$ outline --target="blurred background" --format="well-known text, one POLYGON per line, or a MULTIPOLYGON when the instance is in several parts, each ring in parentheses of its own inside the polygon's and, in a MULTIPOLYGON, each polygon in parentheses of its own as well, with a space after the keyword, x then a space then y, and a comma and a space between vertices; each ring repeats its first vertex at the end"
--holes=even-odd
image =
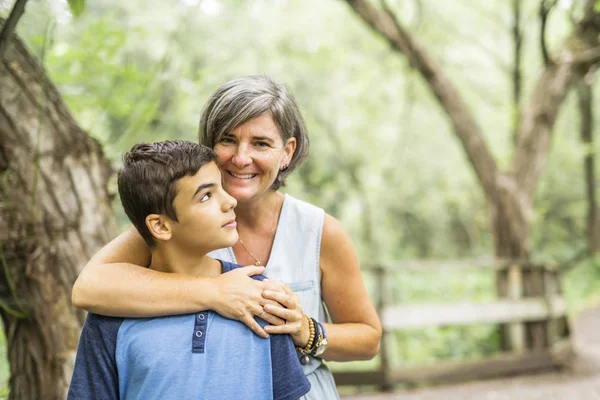
MULTIPOLYGON (((177 139, 197 141, 197 124, 204 101, 220 85, 235 76, 264 73, 289 86, 296 95, 309 129, 311 147, 309 159, 290 179, 285 191, 319 206, 343 222, 364 264, 390 265, 401 260, 481 260, 487 264, 496 257, 523 257, 538 263, 558 265, 570 316, 596 304, 600 290, 600 258, 595 256, 595 192, 593 158, 600 146, 592 138, 598 124, 592 115, 599 103, 593 65, 571 85, 553 124, 550 143, 528 211, 531 222, 523 252, 508 254, 495 246, 489 206, 481 181, 486 172, 477 171, 446 110, 416 61, 367 24, 349 2, 338 0, 172 0, 87 1, 80 15, 64 0, 30 0, 16 31, 58 89, 79 126, 100 143, 106 157, 117 171, 122 153, 138 142, 177 139), (590 128, 586 137, 582 130, 587 120, 590 128)), ((522 121, 532 105, 546 101, 536 91, 548 65, 543 52, 557 58, 585 13, 585 0, 483 2, 476 0, 390 0, 369 2, 378 10, 388 10, 429 56, 460 95, 499 170, 514 171, 513 157, 522 121)), ((501 335, 494 325, 474 324, 463 326, 432 326, 394 332, 390 363, 397 366, 426 365, 441 360, 475 359, 502 351, 501 335)), ((389 276, 390 300, 395 304, 430 302, 489 301, 498 296, 494 274, 481 268, 442 268, 411 268, 389 276)), ((0 342, 0 391, 7 396, 9 371, 3 336, 0 342)), ((377 368, 378 359, 366 363, 331 364, 334 371, 377 368)), ((128 223, 115 196, 113 203, 120 230, 128 223)), ((0 0, 0 17, 8 17, 14 1, 0 0)), ((373 274, 364 275, 375 302, 377 288, 373 274)), ((115 177, 109 181, 109 191, 116 196, 115 177)))

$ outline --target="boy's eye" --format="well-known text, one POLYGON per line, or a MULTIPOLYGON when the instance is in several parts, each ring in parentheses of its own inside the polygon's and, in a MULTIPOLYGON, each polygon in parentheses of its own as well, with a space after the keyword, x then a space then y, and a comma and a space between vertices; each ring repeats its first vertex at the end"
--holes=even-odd
POLYGON ((200 201, 200 202, 204 202, 210 199, 212 196, 210 192, 208 192, 201 196, 200 201))

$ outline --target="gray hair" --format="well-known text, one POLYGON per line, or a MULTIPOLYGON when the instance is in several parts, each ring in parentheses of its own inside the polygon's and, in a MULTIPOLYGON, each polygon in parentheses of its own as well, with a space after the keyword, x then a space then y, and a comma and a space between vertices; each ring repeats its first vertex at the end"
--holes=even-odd
POLYGON ((274 190, 285 185, 285 180, 290 173, 307 158, 309 147, 309 141, 304 121, 291 91, 284 85, 276 83, 265 75, 251 75, 236 78, 226 83, 217 89, 209 99, 203 109, 199 125, 199 139, 200 143, 213 149, 223 135, 230 132, 240 125, 267 112, 271 115, 284 143, 291 137, 296 137, 296 148, 289 165, 287 169, 279 172, 272 186, 274 190))

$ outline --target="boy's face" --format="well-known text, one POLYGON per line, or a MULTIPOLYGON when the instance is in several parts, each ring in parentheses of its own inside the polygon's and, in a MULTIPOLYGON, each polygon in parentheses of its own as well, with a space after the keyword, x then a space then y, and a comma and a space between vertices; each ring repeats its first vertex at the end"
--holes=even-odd
POLYGON ((193 176, 184 177, 176 182, 178 191, 173 202, 178 221, 171 221, 171 237, 169 241, 184 250, 208 252, 221 248, 233 246, 238 241, 238 234, 236 228, 235 214, 233 210, 237 203, 235 199, 225 192, 221 184, 221 175, 216 163, 212 162, 201 167, 199 171, 193 176))

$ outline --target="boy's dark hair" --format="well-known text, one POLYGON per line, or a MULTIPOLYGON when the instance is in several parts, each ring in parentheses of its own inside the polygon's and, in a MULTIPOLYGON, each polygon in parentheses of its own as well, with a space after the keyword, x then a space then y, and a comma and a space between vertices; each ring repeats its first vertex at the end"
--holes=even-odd
POLYGON ((210 148, 188 141, 165 141, 161 142, 137 144, 123 156, 123 167, 118 176, 118 189, 122 205, 128 217, 149 246, 155 245, 154 239, 145 223, 146 217, 151 214, 163 214, 177 222, 176 211, 173 206, 173 201, 177 193, 176 182, 183 177, 195 175, 201 167, 211 162, 216 162, 216 155, 210 148))

